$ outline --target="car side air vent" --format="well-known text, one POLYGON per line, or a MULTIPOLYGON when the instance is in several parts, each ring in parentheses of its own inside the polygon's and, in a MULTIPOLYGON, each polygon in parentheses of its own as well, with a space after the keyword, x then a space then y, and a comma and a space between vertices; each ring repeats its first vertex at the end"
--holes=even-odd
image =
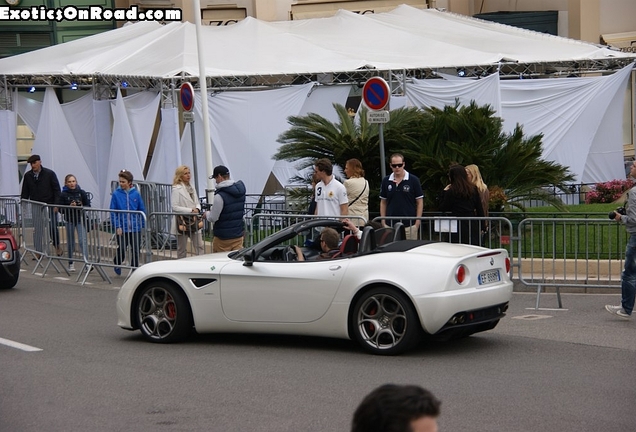
POLYGON ((217 281, 217 279, 213 278, 200 278, 196 279, 191 279, 191 282, 196 288, 200 288, 206 285, 213 283, 217 281))

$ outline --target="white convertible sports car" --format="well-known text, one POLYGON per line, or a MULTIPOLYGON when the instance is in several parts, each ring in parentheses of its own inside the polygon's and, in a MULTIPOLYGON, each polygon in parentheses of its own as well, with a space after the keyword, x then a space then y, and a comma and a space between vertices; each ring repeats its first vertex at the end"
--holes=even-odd
POLYGON ((360 242, 352 235, 345 236, 338 254, 331 259, 321 260, 307 238, 327 226, 343 231, 342 223, 336 220, 314 219, 290 226, 268 237, 251 247, 229 253, 219 253, 176 260, 149 263, 136 270, 121 288, 117 301, 118 325, 127 330, 139 329, 148 341, 169 343, 183 340, 192 332, 295 334, 354 339, 369 353, 388 355, 398 354, 412 347, 424 338, 452 339, 492 329, 505 314, 512 294, 509 257, 506 249, 487 249, 469 245, 402 239, 404 230, 399 227, 376 230, 365 226, 360 242), (296 261, 294 244, 305 245, 302 249, 306 261, 296 261))

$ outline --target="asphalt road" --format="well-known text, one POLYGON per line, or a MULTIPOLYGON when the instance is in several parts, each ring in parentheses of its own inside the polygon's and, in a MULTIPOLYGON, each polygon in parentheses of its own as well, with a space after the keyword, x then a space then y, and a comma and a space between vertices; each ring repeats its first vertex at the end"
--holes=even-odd
MULTIPOLYGON (((636 320, 622 321, 604 312, 604 303, 618 303, 618 294, 563 294, 564 310, 534 310, 535 295, 515 293, 509 314, 495 330, 451 343, 428 344, 400 357, 379 357, 362 353, 353 342, 320 338, 246 335, 197 335, 186 343, 164 346, 144 342, 137 331, 133 333, 117 328, 114 304, 121 278, 116 278, 113 286, 100 283, 83 287, 48 275, 44 279, 23 272, 17 288, 0 291, 0 431, 347 431, 355 408, 364 395, 382 383, 415 383, 431 389, 443 402, 439 431, 631 431, 636 429, 636 320), (42 350, 33 352, 15 342, 42 350)), ((543 294, 541 306, 556 306, 555 295, 543 294)))

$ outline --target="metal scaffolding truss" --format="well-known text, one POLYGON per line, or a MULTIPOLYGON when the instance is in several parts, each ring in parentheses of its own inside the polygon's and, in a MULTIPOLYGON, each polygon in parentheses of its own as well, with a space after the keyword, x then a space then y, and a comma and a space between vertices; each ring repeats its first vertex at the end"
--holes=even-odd
MULTIPOLYGON (((477 78, 498 73, 502 79, 532 79, 610 74, 634 61, 636 57, 624 58, 523 64, 514 62, 503 62, 495 64, 438 68, 428 68, 393 70, 380 70, 372 68, 349 71, 337 71, 295 74, 284 74, 208 77, 207 82, 208 90, 214 92, 232 90, 255 90, 303 84, 313 82, 323 85, 356 85, 360 88, 371 77, 380 76, 390 83, 394 95, 403 95, 407 84, 412 79, 440 79, 439 73, 452 74, 469 78, 477 78)), ((117 88, 135 90, 156 90, 162 94, 162 106, 174 106, 176 91, 183 82, 189 82, 198 89, 198 77, 183 74, 179 76, 169 78, 134 76, 95 75, 89 76, 61 75, 3 75, 0 82, 0 108, 6 109, 11 106, 10 93, 15 88, 45 87, 91 89, 95 99, 112 99, 116 97, 117 88)))

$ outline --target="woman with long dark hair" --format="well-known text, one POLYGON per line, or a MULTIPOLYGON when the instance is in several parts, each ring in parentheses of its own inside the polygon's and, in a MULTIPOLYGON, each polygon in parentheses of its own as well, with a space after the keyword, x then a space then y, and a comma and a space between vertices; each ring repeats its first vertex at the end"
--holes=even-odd
MULTIPOLYGON (((441 211, 448 212, 457 217, 485 217, 484 212, 479 192, 476 186, 469 181, 465 167, 461 165, 452 165, 449 171, 449 176, 450 184, 444 189, 440 206, 441 211)), ((466 220, 462 220, 459 224, 459 232, 451 234, 451 242, 459 242, 467 244, 480 245, 481 229, 483 221, 476 220, 472 221, 466 220)))

